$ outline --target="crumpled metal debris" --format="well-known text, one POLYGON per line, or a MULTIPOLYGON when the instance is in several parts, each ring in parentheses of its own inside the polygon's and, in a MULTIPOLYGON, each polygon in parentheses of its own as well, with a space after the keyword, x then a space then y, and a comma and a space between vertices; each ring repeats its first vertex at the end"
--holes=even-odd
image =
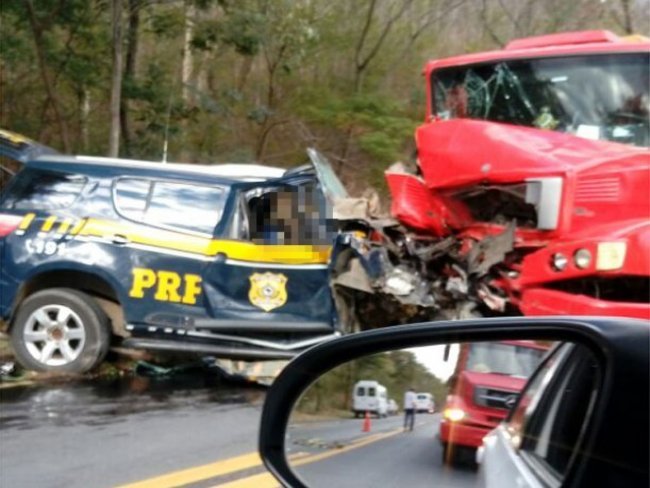
POLYGON ((470 250, 467 261, 468 271, 470 275, 483 276, 495 265, 503 261, 507 253, 513 250, 514 244, 516 226, 516 222, 512 221, 506 227, 504 231, 500 234, 486 237, 480 241, 470 250))

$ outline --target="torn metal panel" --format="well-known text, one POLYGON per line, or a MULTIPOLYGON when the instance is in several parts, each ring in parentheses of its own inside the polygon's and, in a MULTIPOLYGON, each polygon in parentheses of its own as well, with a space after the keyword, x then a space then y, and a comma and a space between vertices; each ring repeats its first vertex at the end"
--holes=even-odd
POLYGON ((368 275, 362 266, 361 262, 357 259, 353 259, 349 261, 348 268, 332 279, 332 285, 339 285, 350 289, 362 291, 368 293, 373 293, 374 291, 370 282, 368 275))
POLYGON ((468 271, 471 275, 483 276, 495 265, 504 261, 506 254, 513 250, 515 236, 516 224, 513 220, 505 229, 503 233, 493 236, 488 236, 473 246, 469 253, 467 261, 468 271))

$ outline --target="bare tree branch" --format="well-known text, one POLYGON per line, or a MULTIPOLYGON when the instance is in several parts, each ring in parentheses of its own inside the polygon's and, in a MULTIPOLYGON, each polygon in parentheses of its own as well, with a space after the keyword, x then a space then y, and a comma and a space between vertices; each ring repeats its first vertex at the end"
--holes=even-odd
POLYGON ((59 106, 59 102, 49 75, 45 58, 42 33, 42 27, 37 19, 32 0, 26 0, 25 2, 28 12, 29 21, 32 29, 41 76, 51 107, 52 106, 65 152, 71 152, 68 128, 59 106))
POLYGON ((487 1, 483 0, 482 7, 480 12, 480 16, 483 26, 486 31, 490 36, 494 42, 498 44, 501 48, 505 46, 505 42, 500 39, 491 27, 490 21, 487 15, 487 1))

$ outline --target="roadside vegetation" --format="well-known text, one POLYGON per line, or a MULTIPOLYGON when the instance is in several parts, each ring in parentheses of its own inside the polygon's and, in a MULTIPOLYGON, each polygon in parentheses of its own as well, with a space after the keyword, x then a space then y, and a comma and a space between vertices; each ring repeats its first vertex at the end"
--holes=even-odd
POLYGON ((188 162, 257 161, 284 167, 302 161, 305 146, 316 145, 335 161, 337 170, 353 191, 383 185, 382 170, 391 162, 413 156, 412 130, 422 117, 425 101, 420 71, 426 59, 503 46, 511 38, 571 30, 605 28, 621 33, 650 34, 649 0, 544 0, 358 0, 236 0, 6 0, 0 10, 0 125, 66 152, 188 162))
POLYGON ((414 388, 416 392, 425 392, 433 394, 437 409, 443 405, 447 394, 447 387, 444 381, 431 373, 424 365, 417 361, 415 354, 409 351, 393 351, 385 353, 370 355, 344 364, 332 370, 321 377, 308 388, 299 401, 295 411, 304 415, 348 416, 352 415, 352 396, 355 383, 362 380, 374 380, 386 387, 388 397, 395 400, 402 412, 404 393, 410 388, 414 388))

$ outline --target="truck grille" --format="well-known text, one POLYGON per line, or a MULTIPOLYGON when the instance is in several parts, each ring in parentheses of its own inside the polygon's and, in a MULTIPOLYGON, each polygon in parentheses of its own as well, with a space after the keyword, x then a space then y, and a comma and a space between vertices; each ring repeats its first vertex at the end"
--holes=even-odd
POLYGON ((476 405, 504 410, 509 410, 515 403, 518 397, 516 392, 502 390, 478 387, 474 391, 474 402, 476 405))
POLYGON ((597 177, 583 178, 577 182, 575 193, 575 203, 602 202, 618 202, 621 196, 621 179, 617 176, 599 176, 597 177))

